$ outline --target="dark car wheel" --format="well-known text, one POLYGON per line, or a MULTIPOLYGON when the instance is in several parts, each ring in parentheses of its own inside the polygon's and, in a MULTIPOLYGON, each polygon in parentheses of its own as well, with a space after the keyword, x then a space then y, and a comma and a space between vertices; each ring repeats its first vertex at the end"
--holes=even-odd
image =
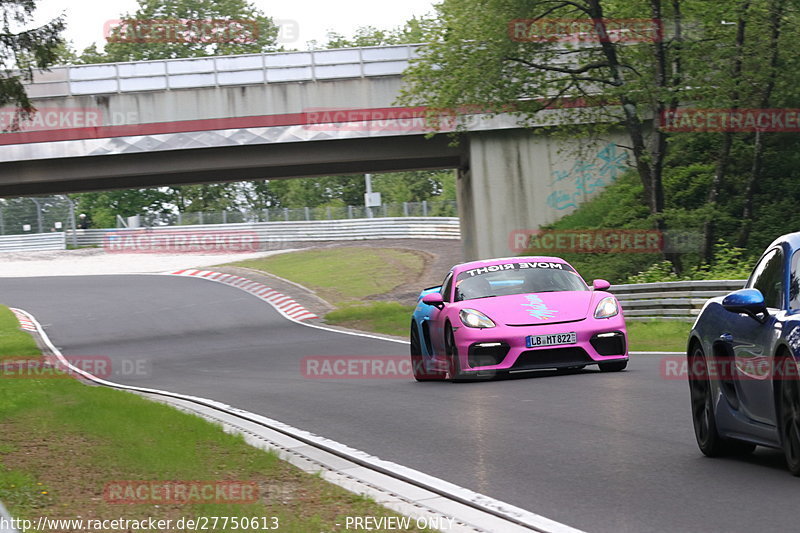
POLYGON ((702 347, 698 344, 694 346, 689 359, 689 381, 691 401, 692 416, 695 434, 698 445, 703 454, 710 457, 714 457, 733 454, 744 454, 752 452, 755 448, 754 444, 728 439, 724 439, 718 434, 716 425, 712 393, 707 363, 702 347))
MULTIPOLYGON (((779 410, 780 432, 782 447, 785 455, 788 468, 793 475, 800 476, 800 388, 796 379, 787 376, 796 376, 797 372, 790 372, 788 368, 784 368, 786 378, 780 382, 779 391, 780 406, 779 410)), ((795 364, 791 358, 785 357, 779 361, 784 365, 795 364)))
POLYGON ((598 364, 599 368, 601 372, 618 372, 623 370, 627 367, 628 361, 606 363, 602 363, 598 364))
POLYGON ((451 382, 462 382, 470 379, 462 372, 456 344, 452 327, 448 324, 446 327, 445 336, 445 346, 449 369, 448 373, 451 382))
POLYGON ((435 372, 427 371, 424 365, 422 350, 418 328, 416 324, 412 321, 410 333, 410 351, 413 374, 416 380, 421 382, 443 380, 447 375, 443 372, 435 372))

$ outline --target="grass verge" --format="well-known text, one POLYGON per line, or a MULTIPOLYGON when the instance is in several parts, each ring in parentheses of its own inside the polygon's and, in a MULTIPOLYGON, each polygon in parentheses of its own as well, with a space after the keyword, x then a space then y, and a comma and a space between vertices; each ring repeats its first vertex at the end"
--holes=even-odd
MULTIPOLYGON (((387 292, 404 282, 409 283, 416 279, 424 266, 422 257, 406 250, 383 248, 342 247, 338 248, 294 252, 261 259, 245 261, 233 264, 268 272, 301 284, 313 290, 323 298, 340 307, 324 316, 328 323, 359 330, 407 337, 413 307, 394 302, 359 302, 358 299, 387 292)), ((629 321, 627 325, 629 337, 629 350, 634 351, 684 351, 687 337, 691 327, 689 323, 677 321, 629 321)))
POLYGON ((402 284, 416 281, 424 268, 424 260, 421 255, 409 250, 386 248, 356 247, 346 247, 303 251, 281 254, 267 258, 250 260, 235 263, 231 265, 265 271, 300 284, 314 291, 322 298, 335 305, 357 302, 367 297, 385 293, 402 284))
POLYGON ((693 324, 688 322, 676 321, 654 320, 650 321, 627 321, 627 327, 630 351, 666 351, 685 352, 689 333, 693 324))
POLYGON ((404 337, 409 335, 410 318, 414 308, 413 306, 405 306, 396 302, 375 302, 370 304, 344 307, 328 313, 325 318, 328 323, 354 329, 404 337))
POLYGON ((38 358, 40 354, 39 350, 30 334, 19 329, 19 325, 16 316, 6 307, 0 306, 0 361, 9 359, 28 358, 38 358))
MULTIPOLYGON (((67 377, 3 379, 0 373, 0 426, 3 432, 0 447, 0 498, 17 518, 111 519, 115 518, 173 520, 206 516, 235 517, 276 517, 282 531, 305 533, 311 531, 344 531, 346 516, 396 516, 370 499, 348 492, 280 460, 277 455, 249 447, 241 436, 226 434, 221 428, 202 419, 128 393, 100 387, 87 386, 67 377), (213 503, 183 504, 152 501, 147 503, 121 504, 110 501, 105 492, 109 482, 132 481, 178 481, 227 482, 235 486, 241 482, 255 483, 257 498, 251 503, 213 503)), ((18 324, 9 310, 0 306, 0 357, 38 354, 33 340, 28 334, 18 335, 18 324)), ((51 528, 60 531, 86 531, 86 526, 51 528)), ((207 529, 211 531, 234 530, 229 526, 207 529)))

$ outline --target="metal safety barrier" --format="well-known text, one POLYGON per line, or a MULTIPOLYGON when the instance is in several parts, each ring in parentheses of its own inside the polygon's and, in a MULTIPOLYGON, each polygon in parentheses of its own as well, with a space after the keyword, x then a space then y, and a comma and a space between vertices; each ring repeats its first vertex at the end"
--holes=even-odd
POLYGON ((48 71, 36 71, 32 83, 25 85, 28 96, 35 98, 68 96, 243 85, 400 75, 417 55, 420 45, 393 45, 389 46, 256 54, 82 65, 55 67, 48 71))
POLYGON ((12 235, 0 236, 0 252, 40 251, 47 250, 66 250, 66 234, 63 232, 53 232, 51 233, 12 235))
POLYGON ((127 232, 157 232, 169 233, 184 232, 192 234, 200 234, 204 232, 235 231, 254 232, 265 250, 283 242, 333 241, 379 239, 460 239, 459 219, 455 217, 397 217, 389 218, 275 222, 179 226, 163 226, 144 228, 77 230, 76 240, 77 246, 103 246, 107 235, 123 235, 127 232))
POLYGON ((707 300, 712 297, 723 296, 744 286, 746 280, 701 280, 619 285, 612 286, 609 290, 620 301, 626 320, 675 320, 690 321, 694 320, 707 300))

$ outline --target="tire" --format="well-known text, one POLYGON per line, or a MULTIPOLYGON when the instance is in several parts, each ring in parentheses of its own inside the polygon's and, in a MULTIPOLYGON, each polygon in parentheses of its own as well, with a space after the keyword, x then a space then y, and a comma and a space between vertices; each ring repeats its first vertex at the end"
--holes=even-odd
POLYGON ((619 372, 623 370, 627 367, 628 361, 605 363, 599 363, 598 365, 601 372, 619 372))
POLYGON ((722 438, 717 431, 710 380, 705 354, 699 344, 695 344, 689 357, 689 382, 693 425, 697 443, 702 453, 709 457, 716 457, 728 455, 739 455, 751 453, 755 448, 755 444, 735 440, 722 438))
POLYGON ((445 346, 448 363, 448 377, 452 383, 468 381, 469 377, 462 372, 460 362, 454 337, 454 333, 450 324, 447 324, 445 331, 445 346))
MULTIPOLYGON (((800 476, 800 387, 796 378, 796 372, 790 373, 786 371, 784 379, 779 383, 779 428, 782 448, 785 456, 788 469, 795 476, 800 476)), ((791 357, 783 356, 778 363, 785 365, 794 363, 791 357)))
POLYGON ((436 372, 430 372, 425 369, 419 333, 417 325, 412 321, 410 332, 410 352, 413 375, 417 382, 436 381, 441 381, 446 377, 446 373, 436 372))

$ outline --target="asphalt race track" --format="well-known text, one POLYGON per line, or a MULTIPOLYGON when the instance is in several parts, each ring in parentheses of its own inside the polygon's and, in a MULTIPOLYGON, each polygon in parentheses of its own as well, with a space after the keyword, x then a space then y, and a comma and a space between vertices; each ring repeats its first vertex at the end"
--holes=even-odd
POLYGON ((109 379, 124 383, 157 388, 214 399, 264 415, 519 506, 589 532, 710 531, 738 532, 795 530, 800 481, 786 472, 781 452, 760 448, 748 458, 704 459, 693 440, 687 382, 661 378, 660 356, 635 355, 626 372, 606 375, 589 369, 574 375, 545 375, 474 384, 426 383, 393 379, 322 380, 305 378, 300 370, 303 357, 323 355, 356 356, 406 355, 406 345, 314 329, 287 321, 265 303, 242 291, 204 280, 165 276, 103 276, 0 279, 0 303, 32 312, 65 355, 109 356, 115 363, 146 360, 146 373, 109 379))

